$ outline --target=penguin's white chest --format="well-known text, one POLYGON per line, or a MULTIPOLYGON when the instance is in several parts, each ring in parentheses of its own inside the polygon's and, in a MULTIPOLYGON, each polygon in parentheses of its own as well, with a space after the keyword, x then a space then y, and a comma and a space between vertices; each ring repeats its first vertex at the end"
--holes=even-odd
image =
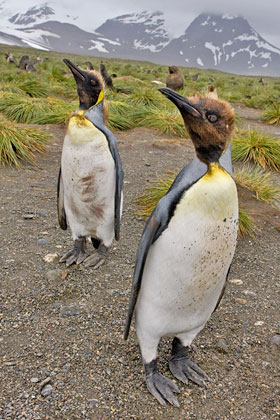
POLYGON ((115 164, 109 149, 108 143, 105 135, 92 124, 84 118, 82 124, 78 124, 74 116, 70 121, 63 145, 61 166, 64 186, 64 202, 67 218, 74 237, 91 235, 100 238, 106 243, 112 241, 114 234, 114 210, 115 188, 116 183, 115 164))
POLYGON ((150 327, 160 331, 160 336, 194 330, 205 324, 214 309, 221 292, 234 253, 236 242, 238 218, 238 206, 236 186, 230 175, 221 168, 211 174, 207 174, 184 193, 176 208, 167 228, 151 247, 146 262, 136 310, 137 323, 146 324, 150 323, 150 327))

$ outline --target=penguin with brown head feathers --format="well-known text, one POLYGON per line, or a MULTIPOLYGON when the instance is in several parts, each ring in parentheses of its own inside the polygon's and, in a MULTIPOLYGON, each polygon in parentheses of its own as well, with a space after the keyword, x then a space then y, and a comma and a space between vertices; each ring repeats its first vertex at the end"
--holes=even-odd
POLYGON ((145 226, 138 249, 125 332, 125 339, 127 339, 132 318, 135 310, 136 330, 145 369, 147 387, 154 397, 164 406, 168 401, 171 405, 180 406, 174 394, 179 392, 177 385, 159 373, 157 363, 157 349, 161 336, 174 336, 169 366, 172 374, 186 385, 189 379, 200 386, 207 386, 207 375, 190 359, 188 350, 194 338, 203 328, 220 301, 236 245, 238 222, 238 203, 236 186, 232 176, 231 153, 229 139, 234 127, 234 113, 230 105, 225 102, 196 95, 188 99, 167 88, 162 88, 158 90, 175 104, 180 111, 194 146, 196 155, 192 162, 181 171, 167 193, 159 202, 145 226))
POLYGON ((60 262, 66 262, 67 267, 74 263, 79 264, 83 262, 87 266, 99 267, 105 260, 107 250, 114 238, 119 239, 121 213, 122 213, 122 193, 123 173, 116 140, 112 132, 105 126, 103 114, 104 108, 104 86, 102 78, 98 72, 82 70, 68 59, 64 59, 65 64, 69 67, 75 79, 80 103, 77 111, 71 116, 66 133, 62 150, 61 165, 58 181, 58 217, 61 228, 65 230, 69 224, 74 241, 74 247, 61 258, 60 262), (87 258, 85 247, 87 237, 90 237, 96 252, 87 258))

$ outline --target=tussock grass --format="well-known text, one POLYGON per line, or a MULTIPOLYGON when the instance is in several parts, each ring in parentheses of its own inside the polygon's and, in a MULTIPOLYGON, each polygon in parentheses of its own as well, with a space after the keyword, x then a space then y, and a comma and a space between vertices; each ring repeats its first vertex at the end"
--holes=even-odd
POLYGON ((186 131, 184 127, 183 121, 180 113, 174 107, 170 109, 166 107, 159 108, 154 106, 146 107, 139 111, 135 114, 135 118, 138 125, 157 130, 159 133, 163 134, 172 135, 180 137, 187 137, 186 131))
POLYGON ((64 124, 73 110, 73 104, 65 102, 55 98, 36 98, 24 97, 21 95, 8 93, 1 96, 0 99, 0 111, 9 119, 18 123, 35 124, 46 124, 51 123, 64 124))
POLYGON ((246 165, 238 169, 234 170, 234 178, 237 184, 238 184, 242 187, 254 192, 257 199, 263 201, 267 202, 269 204, 274 204, 276 200, 280 200, 280 186, 278 186, 273 182, 272 173, 261 169, 257 167, 251 167, 246 165))
POLYGON ((274 103, 274 104, 267 108, 263 115, 262 119, 265 123, 273 125, 273 124, 278 125, 280 125, 280 104, 278 103, 274 103))
POLYGON ((39 152, 41 153, 45 151, 45 144, 50 137, 44 132, 36 129, 17 126, 6 119, 0 114, 0 158, 1 166, 10 165, 21 166, 20 161, 22 160, 26 160, 34 164, 35 162, 35 152, 39 152))
POLYGON ((148 218, 156 206, 158 202, 168 191, 175 179, 176 175, 172 174, 163 178, 158 178, 151 181, 152 185, 146 188, 142 195, 139 196, 135 201, 137 208, 136 214, 148 218))
MULTIPOLYGON (((146 188, 142 195, 141 195, 134 201, 137 207, 136 214, 148 218, 156 206, 158 202, 168 191, 175 179, 176 175, 174 174, 162 178, 158 178, 152 181, 152 185, 150 187, 146 188)), ((248 213, 244 208, 239 208, 239 222, 238 235, 242 238, 247 236, 254 237, 255 224, 254 220, 248 213)))
POLYGON ((247 212, 247 210, 240 206, 239 207, 239 220, 238 233, 239 237, 243 239, 247 237, 248 236, 254 239, 255 239, 255 235, 256 225, 254 218, 247 212))
POLYGON ((128 104, 124 102, 119 101, 115 101, 106 101, 108 108, 108 124, 110 128, 118 130, 126 130, 132 128, 136 126, 134 119, 134 108, 128 104))
POLYGON ((280 141, 277 139, 268 135, 259 132, 255 130, 238 130, 232 140, 232 156, 233 160, 240 160, 244 162, 251 161, 260 166, 264 169, 271 168, 279 172, 280 172, 280 141))
POLYGON ((26 81, 20 82, 16 84, 16 87, 20 89, 28 95, 32 97, 40 98, 47 97, 48 95, 48 89, 46 85, 38 82, 38 80, 27 79, 26 81))

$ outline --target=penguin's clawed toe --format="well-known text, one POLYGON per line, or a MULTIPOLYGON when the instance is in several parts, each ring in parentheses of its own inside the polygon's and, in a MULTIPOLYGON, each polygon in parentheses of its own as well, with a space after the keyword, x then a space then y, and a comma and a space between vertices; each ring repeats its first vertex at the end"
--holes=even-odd
POLYGON ((169 362, 169 366, 170 370, 175 377, 182 382, 186 384, 188 383, 188 380, 190 380, 198 385, 202 387, 207 388, 207 384, 206 380, 210 380, 209 378, 197 364, 190 360, 187 356, 179 357, 175 355, 170 358, 169 362))
POLYGON ((96 269, 103 265, 105 261, 107 253, 107 248, 104 244, 100 243, 95 253, 87 257, 84 261, 84 265, 87 267, 93 267, 96 269))
POLYGON ((180 406, 178 401, 174 395, 174 393, 180 393, 178 386, 174 382, 167 378, 156 372, 154 372, 150 375, 146 375, 146 383, 149 390, 153 396, 157 399, 160 404, 165 405, 167 401, 172 405, 178 407, 180 406))
POLYGON ((105 262, 105 257, 97 252, 95 252, 95 253, 87 257, 84 261, 84 265, 87 267, 93 267, 97 269, 99 267, 105 262))
POLYGON ((74 243, 74 248, 69 251, 61 258, 59 262, 63 263, 64 262, 66 263, 66 267, 68 267, 73 264, 75 263, 78 265, 83 262, 86 258, 85 247, 85 239, 86 238, 83 237, 76 239, 74 243))

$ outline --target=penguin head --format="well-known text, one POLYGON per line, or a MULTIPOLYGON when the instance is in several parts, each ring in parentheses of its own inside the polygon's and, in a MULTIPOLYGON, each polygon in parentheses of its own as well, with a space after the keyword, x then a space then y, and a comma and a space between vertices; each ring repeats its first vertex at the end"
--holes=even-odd
POLYGON ((189 98, 187 98, 168 88, 161 88, 158 90, 162 93, 176 105, 182 115, 185 125, 194 145, 198 158, 202 161, 206 163, 214 162, 218 161, 223 152, 226 150, 230 136, 234 128, 234 111, 228 103, 220 100, 204 97, 198 94, 189 98))
POLYGON ((170 74, 172 74, 179 73, 180 71, 178 67, 176 66, 169 66, 168 69, 170 74))
POLYGON ((104 84, 103 80, 101 76, 98 72, 89 70, 82 70, 77 66, 67 59, 63 59, 64 63, 68 66, 72 73, 75 79, 77 87, 77 90, 80 102, 80 109, 86 110, 97 104, 103 100, 104 96, 104 84))

